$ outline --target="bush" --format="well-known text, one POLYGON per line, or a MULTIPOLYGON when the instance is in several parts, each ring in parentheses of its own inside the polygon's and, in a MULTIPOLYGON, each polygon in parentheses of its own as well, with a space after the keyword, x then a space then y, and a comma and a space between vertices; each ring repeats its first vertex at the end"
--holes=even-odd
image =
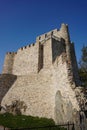
POLYGON ((55 125, 54 121, 52 119, 42 118, 29 116, 21 115, 15 115, 15 116, 9 113, 4 113, 6 114, 0 114, 0 125, 4 125, 3 126, 11 128, 11 127, 18 128, 22 128, 35 127, 46 126, 51 125, 55 125))
MULTIPOLYGON (((36 117, 21 115, 15 115, 15 116, 9 113, 4 113, 6 114, 0 114, 0 125, 4 125, 2 126, 14 129, 23 128, 24 129, 25 128, 38 127, 51 126, 55 126, 55 122, 51 119, 43 118, 36 117)), ((38 129, 40 130, 44 129, 42 130, 48 130, 48 128, 43 129, 44 128, 38 129)), ((51 128, 51 130, 55 130, 59 128, 51 128)), ((61 130, 67 130, 64 128, 60 128, 62 129, 58 129, 61 130)))

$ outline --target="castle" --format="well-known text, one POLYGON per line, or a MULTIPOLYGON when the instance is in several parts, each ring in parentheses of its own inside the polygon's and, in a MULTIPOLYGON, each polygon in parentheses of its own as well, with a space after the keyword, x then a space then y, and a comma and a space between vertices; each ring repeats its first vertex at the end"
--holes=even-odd
MULTIPOLYGON (((84 115, 84 119, 83 124, 87 123, 86 118, 85 112, 84 111, 86 111, 87 101, 84 93, 83 92, 83 88, 81 87, 81 83, 79 79, 77 63, 75 53, 74 47, 74 43, 71 43, 69 34, 68 25, 64 24, 62 24, 60 30, 56 29, 53 30, 36 38, 36 43, 22 47, 16 52, 8 52, 5 57, 2 74, 0 76, 0 101, 2 106, 9 105, 14 101, 17 100, 23 101, 26 105, 27 106, 25 112, 22 108, 21 110, 22 114, 35 116, 51 118, 57 123, 68 121, 74 122, 76 125, 76 130, 80 130, 80 124, 82 123, 80 120, 80 112, 83 107, 84 109, 83 114, 84 115)), ((86 125, 84 126, 87 127, 86 125)))

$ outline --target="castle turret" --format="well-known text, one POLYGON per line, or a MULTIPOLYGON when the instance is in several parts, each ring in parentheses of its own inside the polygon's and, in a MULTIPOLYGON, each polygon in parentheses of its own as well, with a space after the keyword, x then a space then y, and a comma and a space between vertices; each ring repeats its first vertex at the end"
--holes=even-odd
POLYGON ((69 33, 68 26, 67 24, 62 24, 60 29, 60 33, 61 37, 65 40, 66 46, 66 52, 67 56, 67 60, 70 64, 71 60, 70 47, 71 46, 70 43, 71 45, 69 33))
POLYGON ((63 39, 64 37, 64 39, 67 44, 70 43, 70 38, 68 29, 68 25, 66 24, 62 24, 60 29, 60 33, 62 37, 63 39))
POLYGON ((2 73, 5 74, 12 74, 13 65, 14 59, 16 53, 12 52, 8 52, 5 57, 5 59, 2 73))

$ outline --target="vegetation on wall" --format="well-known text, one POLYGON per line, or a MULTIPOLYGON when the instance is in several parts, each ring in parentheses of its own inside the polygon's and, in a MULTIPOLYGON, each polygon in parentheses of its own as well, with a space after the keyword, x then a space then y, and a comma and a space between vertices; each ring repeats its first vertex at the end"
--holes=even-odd
POLYGON ((25 112, 27 107, 25 103, 23 102, 25 101, 16 100, 12 101, 13 102, 9 105, 5 105, 6 109, 5 107, 7 113, 12 113, 14 115, 21 115, 22 112, 20 111, 24 111, 25 112))

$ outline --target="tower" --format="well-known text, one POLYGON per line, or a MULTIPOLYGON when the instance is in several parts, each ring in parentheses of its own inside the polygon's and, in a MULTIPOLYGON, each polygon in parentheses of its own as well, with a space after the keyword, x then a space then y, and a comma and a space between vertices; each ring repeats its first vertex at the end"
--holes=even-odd
MULTIPOLYGON (((14 100, 16 100, 23 101, 26 105, 27 106, 26 111, 22 111, 20 108, 20 110, 22 114, 35 116, 51 118, 57 123, 62 122, 66 121, 64 120, 72 121, 77 125, 78 125, 76 129, 79 130, 80 121, 79 114, 81 108, 80 103, 84 108, 85 100, 86 100, 84 95, 82 92, 82 87, 80 86, 80 82, 78 74, 78 70, 76 58, 75 54, 74 45, 75 44, 71 43, 69 34, 68 25, 64 24, 62 24, 60 30, 56 29, 53 30, 47 33, 41 35, 36 38, 36 43, 31 45, 32 46, 28 45, 19 49, 18 48, 17 54, 13 53, 9 53, 6 55, 4 67, 2 76, 4 73, 9 74, 16 75, 14 82, 10 81, 12 82, 9 88, 11 87, 8 92, 4 95, 1 103, 3 107, 4 106, 9 104, 11 105, 14 100)), ((3 84, 5 86, 4 81, 3 84)))

